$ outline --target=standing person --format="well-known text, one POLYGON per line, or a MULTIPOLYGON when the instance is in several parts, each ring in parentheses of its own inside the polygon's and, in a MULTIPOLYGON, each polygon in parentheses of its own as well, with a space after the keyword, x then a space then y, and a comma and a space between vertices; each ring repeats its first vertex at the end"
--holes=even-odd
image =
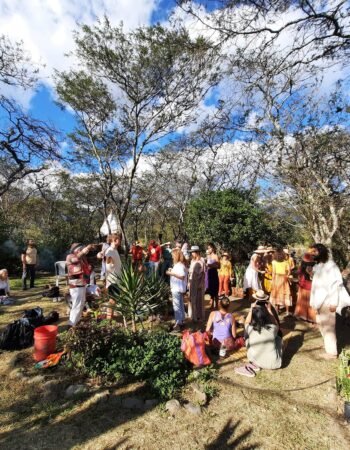
POLYGON ((246 270, 244 277, 243 289, 251 301, 253 295, 257 291, 261 289, 261 284, 259 278, 259 274, 261 271, 262 256, 265 254, 265 247, 259 246, 253 253, 251 257, 249 265, 246 270))
POLYGON ((229 256, 227 252, 224 252, 220 260, 220 267, 218 271, 219 279, 219 295, 224 295, 229 296, 230 294, 230 282, 233 276, 233 272, 232 265, 229 259, 229 256))
POLYGON ((10 287, 9 282, 8 273, 7 269, 1 269, 0 272, 0 297, 3 296, 10 296, 10 287))
POLYGON ((88 262, 86 256, 93 247, 92 244, 86 246, 76 243, 71 245, 70 253, 66 259, 68 274, 68 282, 72 305, 69 317, 69 326, 76 326, 82 315, 86 300, 86 285, 88 284, 90 279, 91 267, 88 262))
POLYGON ((173 258, 172 254, 171 243, 169 242, 162 247, 162 260, 160 268, 160 275, 162 279, 163 279, 169 284, 170 280, 167 274, 168 269, 172 266, 173 262, 173 258))
POLYGON ((119 255, 118 248, 120 244, 121 238, 119 234, 110 234, 109 239, 110 245, 105 254, 106 262, 106 288, 108 289, 111 284, 115 281, 114 278, 111 282, 111 275, 115 277, 120 276, 122 268, 121 260, 119 255))
POLYGON ((311 246, 311 250, 313 254, 316 264, 313 269, 310 302, 311 307, 316 310, 316 322, 318 323, 324 342, 325 351, 324 358, 331 359, 337 357, 337 343, 335 327, 336 317, 336 310, 340 315, 342 307, 350 305, 350 300, 343 283, 341 272, 335 262, 330 258, 328 249, 322 244, 317 243, 311 246))
POLYGON ((294 316, 299 319, 314 323, 316 322, 316 314, 314 309, 310 305, 310 298, 312 282, 311 279, 313 268, 315 262, 312 254, 306 252, 302 260, 298 273, 298 281, 299 285, 298 292, 297 301, 294 313, 294 316))
POLYGON ((23 268, 22 281, 22 289, 25 290, 27 289, 27 284, 26 282, 29 275, 30 278, 30 288, 34 288, 35 276, 36 271, 36 267, 38 263, 38 254, 37 249, 35 243, 33 239, 28 239, 26 248, 21 252, 21 259, 23 268))
POLYGON ((263 265, 264 269, 263 280, 263 289, 266 294, 270 294, 271 292, 272 278, 272 264, 273 254, 274 252, 272 247, 268 247, 265 254, 263 258, 263 265))
POLYGON ((190 297, 189 310, 189 316, 194 322, 201 321, 205 319, 204 297, 205 287, 205 265, 204 261, 201 257, 199 247, 197 246, 192 246, 190 250, 192 257, 190 266, 189 271, 189 293, 190 297))
POLYGON ((292 303, 290 287, 289 282, 289 276, 291 271, 290 267, 289 258, 288 260, 282 248, 276 250, 272 263, 272 280, 270 300, 274 307, 276 307, 277 311, 280 312, 281 307, 286 306, 287 317, 291 315, 290 310, 292 303))
POLYGON ((101 252, 96 256, 100 259, 102 259, 101 267, 100 280, 103 281, 105 280, 106 276, 106 267, 105 254, 110 245, 110 236, 109 234, 106 238, 106 242, 103 242, 101 252))
POLYGON ((145 252, 144 251, 140 241, 136 241, 132 246, 130 250, 130 252, 132 259, 132 265, 135 271, 143 272, 143 257, 145 252))
POLYGON ((218 304, 219 281, 218 270, 220 266, 219 258, 217 254, 215 245, 212 243, 207 244, 207 261, 206 266, 207 264, 208 280, 208 286, 207 291, 210 296, 210 304, 211 308, 217 308, 218 304))
POLYGON ((158 272, 158 268, 160 261, 162 252, 161 247, 155 240, 151 240, 148 247, 148 251, 149 261, 148 263, 151 274, 157 274, 158 272))
POLYGON ((172 258, 174 265, 173 267, 167 270, 167 274, 170 278, 170 285, 172 296, 173 310, 174 308, 175 324, 172 330, 179 331, 184 324, 185 319, 184 298, 184 294, 186 293, 187 285, 187 281, 188 271, 185 264, 185 258, 183 254, 179 248, 172 249, 172 258))
POLYGON ((286 260, 289 262, 290 270, 292 272, 295 267, 295 261, 293 257, 291 256, 288 248, 284 248, 283 251, 285 255, 286 260))

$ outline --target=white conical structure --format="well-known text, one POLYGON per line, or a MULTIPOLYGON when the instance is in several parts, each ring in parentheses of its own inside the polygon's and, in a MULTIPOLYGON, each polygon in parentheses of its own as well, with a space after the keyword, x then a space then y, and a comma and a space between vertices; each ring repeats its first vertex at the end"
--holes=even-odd
POLYGON ((104 221, 100 229, 100 231, 101 235, 106 236, 110 233, 115 233, 120 231, 120 228, 118 220, 116 216, 111 212, 104 221))

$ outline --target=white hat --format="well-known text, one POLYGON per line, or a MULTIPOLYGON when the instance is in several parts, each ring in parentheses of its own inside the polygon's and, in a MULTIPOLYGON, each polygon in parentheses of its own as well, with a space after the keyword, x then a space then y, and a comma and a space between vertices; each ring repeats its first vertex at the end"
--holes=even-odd
POLYGON ((194 245, 190 248, 189 252, 200 252, 199 246, 194 245))
POLYGON ((283 251, 285 253, 288 255, 289 255, 289 249, 288 248, 284 248, 283 251))
POLYGON ((264 246, 258 246, 258 248, 253 252, 256 253, 261 253, 261 254, 266 252, 266 250, 264 246))
POLYGON ((260 289, 261 290, 257 290, 252 296, 254 299, 262 301, 268 300, 269 296, 262 290, 260 289))

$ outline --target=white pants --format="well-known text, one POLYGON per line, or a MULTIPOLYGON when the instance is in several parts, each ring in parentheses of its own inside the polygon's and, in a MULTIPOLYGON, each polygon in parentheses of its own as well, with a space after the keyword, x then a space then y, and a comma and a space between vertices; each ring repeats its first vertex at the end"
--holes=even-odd
POLYGON ((337 355, 337 343, 335 326, 336 322, 336 316, 335 312, 330 312, 328 306, 322 306, 319 310, 316 316, 316 322, 318 323, 320 331, 324 340, 324 345, 326 353, 332 355, 337 355))
POLYGON ((81 318, 83 309, 84 309, 86 298, 86 286, 83 287, 69 288, 72 303, 72 307, 70 312, 69 321, 69 325, 74 326, 78 323, 81 318))

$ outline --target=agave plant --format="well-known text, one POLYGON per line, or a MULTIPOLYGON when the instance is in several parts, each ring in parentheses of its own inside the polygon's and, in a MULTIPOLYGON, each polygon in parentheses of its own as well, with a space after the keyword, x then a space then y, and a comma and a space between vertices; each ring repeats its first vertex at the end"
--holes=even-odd
POLYGON ((109 304, 104 306, 110 307, 122 315, 124 319, 124 324, 131 319, 132 329, 136 333, 136 323, 138 319, 142 323, 145 315, 154 314, 160 306, 166 302, 169 294, 169 288, 163 280, 152 276, 147 278, 141 273, 135 271, 129 263, 123 266, 120 276, 109 275, 115 289, 112 288, 109 297, 115 300, 116 304, 112 306, 109 304))
POLYGON ((243 288, 244 274, 245 274, 246 266, 242 264, 237 264, 235 265, 234 266, 234 270, 236 281, 236 287, 239 288, 243 288))

